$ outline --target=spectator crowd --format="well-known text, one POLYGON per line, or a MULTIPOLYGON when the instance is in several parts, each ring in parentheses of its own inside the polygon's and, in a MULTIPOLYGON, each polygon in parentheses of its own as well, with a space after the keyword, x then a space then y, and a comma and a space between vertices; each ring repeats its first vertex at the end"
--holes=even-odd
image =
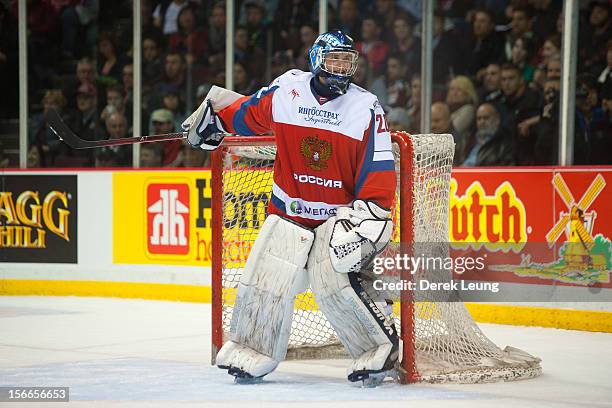
MULTIPOLYGON (((433 89, 431 113, 432 133, 452 133, 456 143, 454 166, 546 165, 557 164, 560 117, 559 106, 563 25, 561 0, 437 0, 435 8, 433 31, 433 89)), ((132 136, 133 65, 131 2, 100 2, 96 0, 28 0, 30 118, 28 163, 38 167, 104 167, 131 166, 133 152, 129 146, 101 149, 94 152, 70 151, 46 127, 45 112, 52 108, 59 110, 67 124, 85 139, 97 140, 132 136)), ((142 85, 141 128, 144 134, 175 132, 213 85, 225 86, 226 3, 202 0, 142 0, 142 85)), ((360 57, 354 83, 376 94, 387 112, 390 129, 420 133, 421 57, 420 21, 422 0, 329 0, 328 28, 339 28, 354 38, 360 57)), ((318 3, 313 0, 235 0, 236 20, 234 40, 234 89, 241 94, 250 94, 290 68, 308 69, 307 51, 317 36, 318 3)), ((574 164, 612 164, 612 3, 608 1, 581 1, 577 59, 574 164)), ((200 167, 209 165, 209 156, 175 141, 142 146, 140 159, 142 167, 200 167)), ((6 95, 14 95, 17 84, 4 65, 15 64, 17 55, 6 39, 16 29, 17 1, 0 0, 0 71, 6 95)))

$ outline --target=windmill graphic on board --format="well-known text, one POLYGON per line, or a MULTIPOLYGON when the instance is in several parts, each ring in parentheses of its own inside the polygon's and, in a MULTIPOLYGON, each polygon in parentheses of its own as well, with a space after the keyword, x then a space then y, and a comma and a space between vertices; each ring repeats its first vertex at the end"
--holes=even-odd
POLYGON ((491 269, 497 271, 509 271, 518 276, 533 277, 548 280, 553 280, 570 284, 588 286, 604 283, 609 283, 612 270, 612 245, 609 239, 600 233, 593 236, 593 225, 598 212, 589 209, 606 186, 606 182, 601 174, 597 174, 580 200, 576 202, 562 176, 556 172, 553 178, 553 186, 567 207, 567 211, 561 211, 557 222, 548 232, 545 237, 549 247, 553 248, 564 231, 566 238, 555 252, 559 255, 551 262, 531 262, 531 254, 524 254, 520 265, 513 264, 491 265, 491 269))
POLYGON ((558 173, 553 176, 553 184, 556 190, 568 208, 568 212, 562 212, 560 218, 555 225, 546 235, 546 240, 552 247, 565 230, 569 243, 580 243, 587 253, 592 249, 593 245, 592 229, 596 216, 596 211, 586 212, 606 185, 605 181, 601 174, 597 175, 578 203, 574 199, 574 198, 561 175, 558 173))

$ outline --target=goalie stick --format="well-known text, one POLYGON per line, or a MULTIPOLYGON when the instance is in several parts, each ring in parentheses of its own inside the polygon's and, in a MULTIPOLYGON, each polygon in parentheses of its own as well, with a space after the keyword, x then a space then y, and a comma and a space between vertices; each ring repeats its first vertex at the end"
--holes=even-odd
MULTIPOLYGON (((46 119, 50 128, 58 137, 62 141, 72 148, 77 149, 84 149, 113 146, 128 145, 162 141, 181 140, 187 138, 188 132, 179 132, 163 134, 140 136, 136 136, 127 138, 93 141, 82 139, 69 128, 61 118, 58 112, 51 108, 46 115, 46 119)), ((217 86, 212 86, 204 101, 210 99, 213 103, 215 110, 221 109, 227 106, 243 95, 217 86)), ((202 105, 186 120, 194 119, 202 107, 202 105)), ((236 135, 225 133, 221 133, 224 137, 236 135)))
MULTIPOLYGON (((50 109, 47 113, 46 117, 49 128, 65 143, 72 148, 77 149, 85 149, 144 143, 186 139, 188 132, 181 132, 153 135, 138 136, 126 138, 92 141, 83 139, 73 132, 61 118, 58 112, 54 109, 50 109)), ((240 146, 243 142, 245 138, 229 133, 224 133, 224 136, 230 136, 231 140, 225 139, 222 144, 226 146, 240 146)), ((261 134, 256 136, 248 136, 248 143, 256 146, 260 145, 264 146, 269 144, 268 139, 261 134)))
POLYGON ((77 149, 85 149, 112 146, 129 145, 139 143, 143 143, 185 139, 187 136, 187 132, 180 132, 154 135, 138 136, 118 139, 100 140, 93 141, 83 139, 73 132, 61 118, 58 112, 54 109, 50 109, 46 116, 47 122, 50 128, 58 137, 62 141, 72 148, 77 149))

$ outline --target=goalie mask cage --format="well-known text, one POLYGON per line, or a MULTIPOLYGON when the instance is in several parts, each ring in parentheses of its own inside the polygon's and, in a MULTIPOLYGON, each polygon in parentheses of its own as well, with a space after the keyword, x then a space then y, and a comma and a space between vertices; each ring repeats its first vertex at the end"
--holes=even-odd
MULTIPOLYGON (((271 191, 275 151, 274 138, 270 136, 228 137, 212 156, 212 351, 213 364, 217 352, 229 337, 229 327, 238 283, 247 257, 266 215, 266 207, 271 191)), ((540 360, 516 348, 508 347, 502 350, 483 334, 463 304, 459 302, 437 302, 414 290, 410 299, 402 299, 394 315, 401 340, 401 360, 400 379, 404 382, 456 382, 469 383, 524 379, 541 374, 540 360)), ((393 241, 403 243, 438 243, 437 254, 448 249, 448 216, 451 168, 455 145, 451 135, 409 135, 403 132, 393 132, 392 136, 398 181, 395 210, 393 214, 395 230, 393 241)), ((308 290, 296 297, 287 359, 330 358, 348 358, 333 329, 317 307, 312 293, 308 290)), ((442 271, 449 279, 451 271, 442 271)))

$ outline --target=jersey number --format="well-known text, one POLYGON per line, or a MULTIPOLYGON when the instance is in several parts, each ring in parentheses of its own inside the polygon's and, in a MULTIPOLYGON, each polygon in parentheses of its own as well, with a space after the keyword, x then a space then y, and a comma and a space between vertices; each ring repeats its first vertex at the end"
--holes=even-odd
POLYGON ((384 114, 376 114, 376 120, 378 124, 377 131, 377 133, 382 133, 387 132, 389 131, 387 122, 384 114))

